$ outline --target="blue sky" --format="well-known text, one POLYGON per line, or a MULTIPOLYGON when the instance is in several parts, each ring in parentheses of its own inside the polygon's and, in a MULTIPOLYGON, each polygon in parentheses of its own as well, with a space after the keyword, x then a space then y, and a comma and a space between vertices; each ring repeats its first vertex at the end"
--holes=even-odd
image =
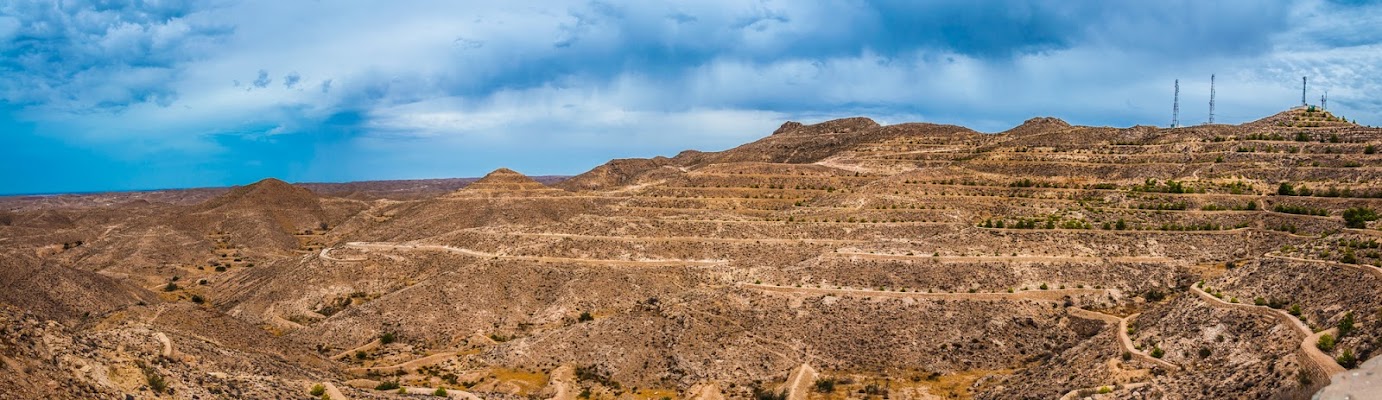
POLYGON ((503 165, 528 174, 578 174, 611 158, 671 155, 683 149, 720 150, 765 136, 785 120, 812 122, 862 114, 884 123, 918 121, 961 124, 986 132, 1000 131, 1033 116, 1056 116, 1083 125, 1168 125, 1173 79, 1182 80, 1182 124, 1206 121, 1209 74, 1217 74, 1217 121, 1239 124, 1298 104, 1300 76, 1311 76, 1311 102, 1328 89, 1331 110, 1364 124, 1382 126, 1382 5, 1364 1, 840 1, 828 2, 713 0, 669 2, 565 1, 492 2, 448 1, 115 0, 95 1, 11 0, 0 3, 0 150, 0 194, 241 185, 272 176, 291 181, 337 181, 478 176, 503 165))

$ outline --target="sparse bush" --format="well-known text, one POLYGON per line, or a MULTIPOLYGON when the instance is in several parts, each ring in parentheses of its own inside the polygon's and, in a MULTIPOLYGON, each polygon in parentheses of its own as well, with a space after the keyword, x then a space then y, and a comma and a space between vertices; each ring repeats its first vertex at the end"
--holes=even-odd
POLYGON ((787 392, 783 391, 775 392, 758 387, 753 388, 753 399, 758 400, 787 400, 787 392))
POLYGON ((1357 358, 1350 349, 1345 349, 1342 355, 1341 355, 1335 359, 1340 365, 1342 367, 1346 369, 1351 369, 1355 367, 1357 363, 1357 358))
POLYGON ((1154 358, 1158 358, 1159 359, 1163 357, 1165 353, 1163 349, 1162 349, 1158 346, 1154 346, 1149 355, 1154 358))
POLYGON ((163 393, 168 389, 168 385, 164 378, 152 367, 140 361, 135 364, 139 367, 144 375, 148 386, 150 390, 157 394, 163 393))
POLYGON ((1309 386, 1313 384, 1313 380, 1305 370, 1301 369, 1302 370, 1298 370, 1297 377, 1298 383, 1302 386, 1309 386))
POLYGON ((179 287, 175 283, 171 282, 170 282, 164 286, 163 291, 168 292, 176 291, 179 287))
POLYGON ((1336 341, 1335 337, 1329 334, 1323 334, 1318 340, 1316 344, 1318 349, 1327 353, 1332 351, 1335 347, 1336 341))
POLYGON ((382 391, 398 389, 401 387, 398 381, 383 381, 378 384, 375 388, 375 390, 382 391))
POLYGON ((1352 312, 1347 312, 1343 318, 1338 322, 1337 327, 1339 339, 1351 333, 1354 329, 1354 317, 1352 312))
POLYGON ((311 389, 309 393, 313 396, 316 397, 322 396, 324 394, 326 389, 324 385, 320 384, 315 384, 311 389))
POLYGON ((382 334, 379 339, 382 344, 388 344, 395 343, 396 339, 395 335, 391 332, 387 332, 382 334))
POLYGON ((833 393, 835 390, 836 381, 832 378, 817 378, 814 384, 814 391, 821 393, 833 393))
POLYGON ((432 394, 433 396, 440 397, 447 397, 448 395, 446 389, 442 387, 438 387, 432 394))
POLYGON ((1293 196, 1297 194, 1294 188, 1291 184, 1286 182, 1281 182, 1278 188, 1277 194, 1285 196, 1293 196))
POLYGON ((1378 220, 1380 216, 1372 209, 1364 207, 1353 207, 1343 211, 1343 217, 1346 222, 1346 226, 1350 228, 1361 229, 1366 227, 1367 222, 1378 220))
POLYGON ((197 304, 203 304, 206 300, 200 295, 195 294, 191 296, 191 301, 197 304))
POLYGON ((593 321, 594 317, 588 312, 582 312, 578 317, 578 321, 580 322, 584 322, 593 321))

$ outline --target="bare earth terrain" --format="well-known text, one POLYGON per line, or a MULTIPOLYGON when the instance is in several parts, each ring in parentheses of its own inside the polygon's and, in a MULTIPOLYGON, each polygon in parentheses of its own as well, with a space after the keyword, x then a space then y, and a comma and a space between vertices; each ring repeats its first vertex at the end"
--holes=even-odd
POLYGON ((504 168, 478 179, 292 185, 273 179, 235 188, 0 198, 0 399, 179 398, 387 399, 438 396, 473 399, 780 399, 1306 399, 1337 380, 1324 397, 1372 392, 1359 366, 1379 353, 1382 337, 1382 154, 1382 129, 1355 126, 1324 112, 1297 108, 1250 123, 1165 129, 1072 126, 1053 118, 1036 118, 1005 132, 987 135, 961 127, 918 123, 883 126, 863 117, 807 125, 791 122, 760 140, 721 152, 686 151, 674 157, 614 160, 576 177, 534 179, 504 168))

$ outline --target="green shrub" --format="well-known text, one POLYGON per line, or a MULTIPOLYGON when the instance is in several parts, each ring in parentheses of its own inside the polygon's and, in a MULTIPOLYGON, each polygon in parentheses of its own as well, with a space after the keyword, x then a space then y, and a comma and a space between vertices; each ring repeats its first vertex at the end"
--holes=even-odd
POLYGON ((1372 221, 1379 219, 1379 215, 1372 209, 1364 207, 1353 207, 1343 211, 1343 217, 1346 222, 1346 226, 1350 228, 1361 229, 1366 227, 1366 223, 1372 221))
POLYGON ((1163 357, 1165 353, 1163 349, 1162 350, 1159 346, 1155 346, 1149 354, 1151 357, 1159 359, 1163 357))
POLYGON ((836 381, 832 378, 817 378, 814 384, 814 390, 819 393, 833 393, 835 390, 836 381))
POLYGON ((578 317, 578 321, 581 322, 586 322, 591 321, 595 318, 588 312, 582 312, 578 317))
POLYGON ((174 283, 173 282, 169 282, 168 284, 164 286, 163 291, 167 292, 171 292, 177 290, 178 286, 174 283))
POLYGON ((317 397, 324 395, 326 389, 324 385, 320 384, 316 384, 311 388, 310 393, 312 396, 317 397))
POLYGON ((205 301, 204 297, 200 295, 195 294, 191 296, 191 301, 197 304, 203 304, 205 301))
POLYGON ((163 393, 168 389, 168 385, 164 378, 152 367, 140 361, 135 364, 141 369, 141 370, 145 377, 147 384, 151 391, 157 394, 163 393))
POLYGON ((1337 325, 1338 335, 1341 338, 1351 333, 1354 329, 1354 317, 1352 312, 1347 312, 1337 325))
POLYGON ((433 396, 440 397, 446 397, 449 395, 448 394, 445 388, 439 387, 432 393, 433 396))
POLYGON ((1329 334, 1324 334, 1318 339, 1317 344, 1317 348, 1327 353, 1332 351, 1336 343, 1335 337, 1329 334))
POLYGON ((1279 185, 1277 193, 1280 195, 1288 196, 1292 196, 1296 195, 1294 188, 1291 184, 1286 182, 1283 182, 1279 185))
POLYGON ((396 336, 391 332, 386 332, 379 337, 381 344, 390 344, 396 341, 396 336))
POLYGON ((752 398, 756 400, 787 400, 787 392, 785 391, 775 392, 758 387, 754 387, 753 390, 753 394, 752 398))
POLYGON ((1355 367, 1357 363, 1357 359, 1351 350, 1352 349, 1345 349, 1342 355, 1335 359, 1343 368, 1347 369, 1351 369, 1355 367))
POLYGON ((378 384, 374 389, 381 391, 399 389, 400 385, 398 381, 383 381, 378 384))

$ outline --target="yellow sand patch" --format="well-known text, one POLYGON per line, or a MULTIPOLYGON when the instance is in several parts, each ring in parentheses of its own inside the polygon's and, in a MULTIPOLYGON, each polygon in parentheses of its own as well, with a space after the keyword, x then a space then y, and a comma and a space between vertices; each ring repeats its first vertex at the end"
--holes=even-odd
POLYGON ((644 400, 659 400, 665 398, 670 398, 675 399, 679 397, 678 391, 666 389, 640 389, 638 393, 630 393, 633 399, 644 400))
POLYGON ((518 395, 524 397, 540 391, 546 386, 548 379, 546 374, 539 372, 532 372, 528 371, 504 368, 491 369, 489 374, 496 383, 507 383, 515 385, 520 389, 518 395))

